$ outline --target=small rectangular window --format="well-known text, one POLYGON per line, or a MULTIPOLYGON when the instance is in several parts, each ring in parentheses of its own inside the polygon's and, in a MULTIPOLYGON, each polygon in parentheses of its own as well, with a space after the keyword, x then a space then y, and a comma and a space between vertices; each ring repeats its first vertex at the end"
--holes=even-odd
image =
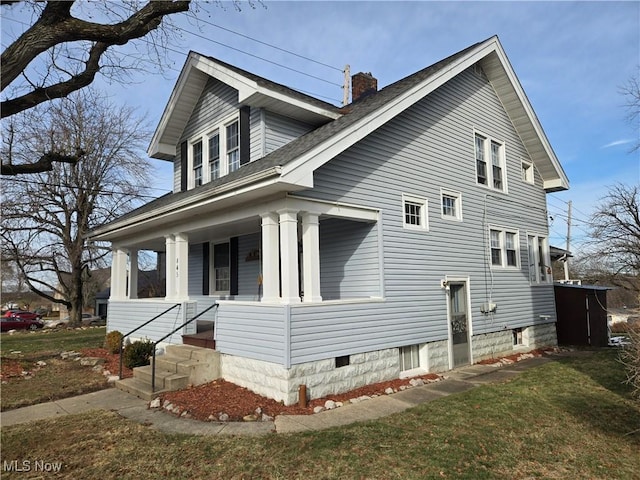
POLYGON ((335 357, 335 368, 339 368, 350 365, 350 356, 348 355, 344 355, 346 356, 335 357))
POLYGON ((523 329, 521 328, 516 328, 512 330, 513 338, 513 345, 516 346, 522 346, 523 344, 523 329))
POLYGON ((522 161, 522 180, 528 183, 533 184, 534 182, 534 173, 533 166, 530 162, 522 161))
POLYGON ((400 348, 400 368, 401 372, 414 369, 420 367, 419 356, 419 345, 411 345, 400 348))
POLYGON ((427 200, 417 197, 407 196, 403 194, 403 224, 405 228, 418 229, 427 229, 427 200))
POLYGON ((442 218, 460 220, 462 220, 462 212, 461 197, 460 193, 442 190, 441 189, 441 194, 442 218))

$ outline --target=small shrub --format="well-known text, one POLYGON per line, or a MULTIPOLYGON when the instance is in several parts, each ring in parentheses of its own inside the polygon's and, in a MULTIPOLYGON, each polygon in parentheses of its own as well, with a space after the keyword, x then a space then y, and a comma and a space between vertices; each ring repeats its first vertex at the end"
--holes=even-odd
POLYGON ((136 367, 147 365, 150 363, 150 357, 153 355, 154 343, 149 340, 144 340, 142 341, 136 341, 125 347, 123 358, 123 362, 126 367, 132 369, 136 367))
POLYGON ((119 353, 120 345, 121 340, 123 336, 121 332, 115 330, 108 333, 105 338, 105 347, 111 354, 119 353))

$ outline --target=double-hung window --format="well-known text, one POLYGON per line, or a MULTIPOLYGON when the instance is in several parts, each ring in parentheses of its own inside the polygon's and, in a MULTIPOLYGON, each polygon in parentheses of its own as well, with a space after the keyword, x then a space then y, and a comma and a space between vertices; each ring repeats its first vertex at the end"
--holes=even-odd
POLYGON ((226 242, 213 245, 213 270, 212 268, 213 276, 213 285, 215 293, 229 293, 230 289, 230 244, 226 242))
POLYGON ((202 167, 203 153, 203 148, 202 141, 198 141, 192 145, 193 181, 195 187, 202 185, 203 181, 203 171, 202 167))
POLYGON ((240 155, 239 132, 239 122, 236 121, 226 126, 226 150, 228 170, 229 173, 237 170, 240 166, 240 155))
POLYGON ((189 140, 189 165, 190 177, 188 183, 191 189, 217 179, 238 169, 241 165, 240 144, 240 121, 236 115, 200 134, 189 140))
POLYGON ((505 147, 504 144, 488 137, 475 133, 475 140, 476 178, 477 183, 499 191, 506 191, 505 147))
POLYGON ((214 180, 220 177, 220 135, 218 131, 212 133, 208 140, 209 154, 208 158, 209 160, 210 176, 210 180, 214 180))
POLYGON ((518 235, 516 231, 501 229, 491 228, 489 233, 490 239, 490 248, 491 266, 494 268, 518 268, 518 235))
POLYGON ((549 283, 552 279, 550 264, 550 258, 548 242, 546 237, 535 235, 528 235, 528 255, 529 279, 532 284, 549 283))

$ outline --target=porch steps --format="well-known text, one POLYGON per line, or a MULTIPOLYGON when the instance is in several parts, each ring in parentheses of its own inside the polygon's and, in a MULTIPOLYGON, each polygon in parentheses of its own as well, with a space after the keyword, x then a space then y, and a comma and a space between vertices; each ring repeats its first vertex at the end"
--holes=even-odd
POLYGON ((116 387, 145 400, 150 400, 167 391, 179 390, 190 385, 198 385, 212 381, 220 377, 220 353, 212 349, 188 345, 168 345, 165 350, 165 354, 156 357, 155 381, 155 392, 151 391, 152 366, 135 367, 133 371, 133 378, 121 379, 116 381, 116 387))

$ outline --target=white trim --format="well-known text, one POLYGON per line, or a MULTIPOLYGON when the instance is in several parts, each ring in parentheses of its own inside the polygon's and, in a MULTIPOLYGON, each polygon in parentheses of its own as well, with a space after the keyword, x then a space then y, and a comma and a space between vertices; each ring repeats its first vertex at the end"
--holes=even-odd
POLYGON ((521 158, 521 175, 522 181, 528 184, 535 185, 535 167, 533 163, 527 160, 521 158), (526 166, 526 171, 525 169, 526 166))
POLYGON ((450 221, 456 221, 463 222, 462 201, 462 193, 451 190, 442 188, 440 190, 440 208, 441 218, 450 221), (442 201, 445 196, 454 198, 454 205, 455 215, 445 215, 443 208, 442 201))
POLYGON ((488 255, 490 268, 494 270, 521 270, 521 265, 520 254, 521 250, 519 229, 495 225, 496 224, 490 224, 487 226, 488 230, 488 249, 489 247, 488 255), (491 238, 491 231, 499 231, 500 237, 501 261, 501 265, 497 265, 493 264, 491 238), (516 249, 515 251, 516 265, 508 265, 507 258, 506 234, 508 233, 515 235, 514 241, 516 249))
POLYGON ((476 184, 493 191, 508 194, 507 170, 506 153, 506 142, 489 135, 478 129, 474 128, 473 131, 474 171, 476 172, 475 181, 476 184), (476 148, 476 138, 479 137, 484 140, 483 144, 484 164, 485 162, 487 184, 479 183, 478 178, 476 148), (494 186, 495 179, 493 173, 492 145, 495 144, 499 146, 499 164, 500 162, 502 188, 498 188, 494 186))
POLYGON ((402 224, 404 229, 419 231, 429 231, 428 201, 426 197, 421 197, 402 193, 402 224), (407 204, 411 204, 420 208, 420 210, 418 218, 420 223, 418 225, 406 222, 407 218, 406 208, 407 204))

